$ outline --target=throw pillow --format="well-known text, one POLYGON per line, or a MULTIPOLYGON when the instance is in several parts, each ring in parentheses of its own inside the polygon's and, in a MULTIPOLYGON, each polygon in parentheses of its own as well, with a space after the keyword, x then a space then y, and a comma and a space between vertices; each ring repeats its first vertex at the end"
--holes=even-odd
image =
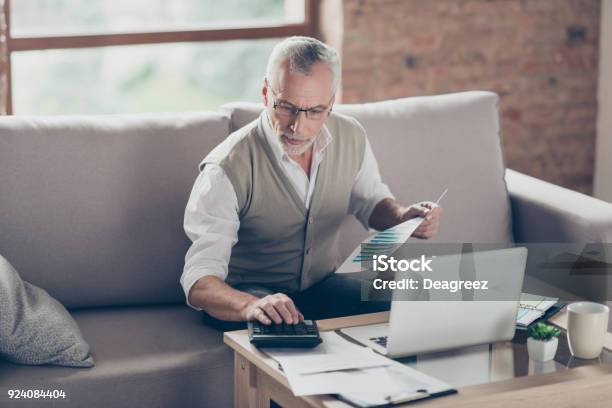
POLYGON ((89 346, 82 336, 79 328, 64 306, 42 289, 22 280, 10 263, 0 255, 0 357, 9 361, 22 364, 37 365, 48 364, 75 367, 91 367, 95 364, 89 352, 89 346))

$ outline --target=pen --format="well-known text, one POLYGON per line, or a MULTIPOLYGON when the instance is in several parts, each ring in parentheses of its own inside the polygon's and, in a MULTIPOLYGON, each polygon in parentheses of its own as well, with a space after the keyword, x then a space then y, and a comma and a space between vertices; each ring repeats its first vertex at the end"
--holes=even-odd
POLYGON ((436 201, 436 205, 439 205, 439 203, 444 196, 445 196, 448 191, 448 189, 447 187, 444 191, 436 201))
MULTIPOLYGON (((446 188, 440 196, 436 201, 435 203, 437 207, 438 205, 439 207, 439 203, 444 196, 445 196, 448 191, 448 188, 446 188)), ((425 218, 428 219, 430 218, 425 218)))
POLYGON ((427 398, 431 396, 427 390, 423 389, 420 389, 413 392, 407 393, 406 394, 402 393, 393 395, 385 396, 385 400, 392 404, 398 404, 427 398))

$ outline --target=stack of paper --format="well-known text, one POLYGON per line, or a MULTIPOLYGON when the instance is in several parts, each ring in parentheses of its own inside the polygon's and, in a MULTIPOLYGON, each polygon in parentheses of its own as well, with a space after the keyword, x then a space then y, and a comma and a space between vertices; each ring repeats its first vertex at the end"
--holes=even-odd
POLYGON ((388 403, 391 399, 411 397, 453 389, 444 383, 374 352, 368 348, 356 345, 334 332, 321 332, 323 343, 312 350, 268 348, 262 349, 281 365, 294 395, 299 396, 326 394, 340 394, 344 398, 360 405, 368 406, 381 401, 388 403))
POLYGON ((314 349, 263 348, 264 351, 280 364, 293 392, 296 396, 337 393, 363 389, 371 379, 360 370, 364 368, 379 367, 391 364, 392 360, 378 354, 367 348, 359 346, 346 340, 334 332, 321 332, 322 343, 314 349))

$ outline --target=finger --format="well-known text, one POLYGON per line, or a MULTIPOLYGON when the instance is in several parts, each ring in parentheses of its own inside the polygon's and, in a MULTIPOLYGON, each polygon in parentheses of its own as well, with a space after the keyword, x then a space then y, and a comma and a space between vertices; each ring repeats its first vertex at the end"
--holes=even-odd
POLYGON ((418 207, 413 207, 416 216, 417 216, 425 218, 429 212, 431 210, 418 207))
POLYGON ((302 313, 298 311, 299 316, 299 320, 302 321, 304 321, 304 317, 302 313))
POLYGON ((419 232, 421 233, 431 228, 436 225, 434 222, 429 222, 425 221, 414 231, 419 232))
POLYGON ((276 310, 274 306, 270 303, 266 303, 260 307, 266 312, 267 316, 273 320, 276 324, 281 324, 283 320, 276 310))
POLYGON ((273 304, 273 305, 276 310, 281 316, 285 323, 292 323, 293 321, 292 316, 285 304, 284 300, 282 299, 277 299, 273 304))
POLYGON ((432 224, 424 228, 423 228, 417 231, 421 234, 430 234, 435 232, 438 228, 437 224, 432 224))
POLYGON ((434 217, 434 218, 427 220, 429 219, 427 219, 420 224, 418 228, 423 229, 427 229, 438 225, 439 223, 438 219, 434 217))
POLYGON ((258 307, 254 312, 253 317, 260 322, 266 325, 267 325, 271 324, 271 320, 270 320, 262 309, 258 307))
POLYGON ((431 210, 426 219, 431 220, 438 220, 442 211, 440 208, 435 208, 431 210))
POLYGON ((437 227, 432 227, 423 232, 424 235, 428 237, 432 237, 436 234, 438 230, 437 227))
POLYGON ((417 229, 413 232, 412 236, 417 237, 417 238, 422 236, 424 232, 422 229, 417 229))
POLYGON ((413 235, 417 237, 429 237, 434 236, 438 229, 438 224, 436 223, 432 223, 426 227, 420 227, 416 229, 413 235))
POLYGON ((429 238, 429 234, 425 232, 421 232, 414 235, 417 238, 429 238))
POLYGON ((299 313, 292 299, 287 296, 285 304, 287 308, 291 314, 293 323, 296 324, 300 321, 299 314, 299 313))
POLYGON ((424 221, 423 221, 419 224, 418 228, 425 228, 430 225, 435 221, 430 219, 429 219, 426 217, 424 221))
POLYGON ((441 211, 440 207, 435 207, 430 210, 428 215, 428 219, 435 219, 439 218, 441 211))

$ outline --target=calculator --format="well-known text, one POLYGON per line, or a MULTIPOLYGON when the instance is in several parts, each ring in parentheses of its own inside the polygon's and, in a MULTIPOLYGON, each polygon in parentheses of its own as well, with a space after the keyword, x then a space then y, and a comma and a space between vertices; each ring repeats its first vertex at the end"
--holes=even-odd
POLYGON ((290 347, 309 348, 314 347, 322 342, 315 320, 305 320, 296 324, 274 324, 266 325, 258 321, 254 321, 248 322, 248 333, 250 342, 258 347, 290 347))

